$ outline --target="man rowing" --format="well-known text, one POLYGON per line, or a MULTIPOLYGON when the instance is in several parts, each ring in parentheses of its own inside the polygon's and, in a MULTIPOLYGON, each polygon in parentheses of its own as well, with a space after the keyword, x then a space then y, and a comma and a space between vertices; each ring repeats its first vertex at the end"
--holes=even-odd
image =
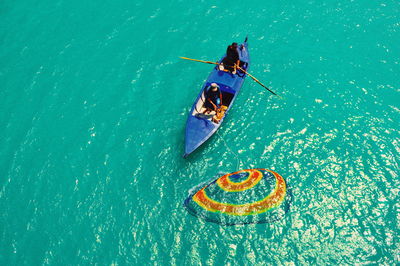
MULTIPOLYGON (((229 71, 233 74, 236 74, 236 70, 240 63, 238 48, 238 44, 234 42, 235 43, 233 43, 227 47, 226 56, 222 61, 223 62, 219 65, 219 69, 221 70, 225 70, 225 69, 229 71)), ((244 49, 243 45, 242 47, 241 45, 241 49, 244 49)))

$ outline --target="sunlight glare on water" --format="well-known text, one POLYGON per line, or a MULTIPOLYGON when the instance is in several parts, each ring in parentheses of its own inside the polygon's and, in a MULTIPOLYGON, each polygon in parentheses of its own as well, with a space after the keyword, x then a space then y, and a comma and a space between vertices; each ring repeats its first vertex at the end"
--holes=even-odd
POLYGON ((0 265, 75 264, 135 265, 150 264, 196 265, 301 264, 399 264, 399 191, 400 120, 399 91, 399 2, 326 1, 268 2, 201 2, 107 1, 103 2, 53 1, 4 1, 0 5, 0 85, 0 127, 2 134, 0 141, 0 265), (271 223, 229 226, 210 223, 189 214, 182 204, 191 189, 222 174, 250 168, 267 168, 277 172, 286 180, 294 198, 290 209, 281 220, 271 223), (187 159, 183 159, 185 124, 188 112, 213 66, 181 60, 179 56, 215 61, 223 55, 228 44, 243 41, 248 34, 251 63, 250 72, 283 98, 276 97, 248 78, 223 124, 215 135, 187 159))

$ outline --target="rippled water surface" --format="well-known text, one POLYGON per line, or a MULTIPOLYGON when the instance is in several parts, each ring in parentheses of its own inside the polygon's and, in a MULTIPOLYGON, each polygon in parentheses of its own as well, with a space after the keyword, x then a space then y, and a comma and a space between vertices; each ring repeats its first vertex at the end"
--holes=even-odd
POLYGON ((337 264, 374 263, 394 265, 400 263, 400 207, 399 203, 400 117, 400 53, 398 47, 400 36, 400 5, 398 1, 228 1, 64 1, 17 1, 3 0, 0 5, 0 131, 0 265, 80 264, 121 265, 131 264, 184 265, 337 264), (189 214, 182 205, 190 189, 220 174, 248 168, 265 168, 274 170, 284 177, 293 194, 291 208, 284 218, 274 223, 226 226, 206 222, 189 214), (275 97, 250 79, 246 81, 232 109, 217 134, 187 159, 183 159, 185 121, 189 110, 212 66, 178 59, 182 56, 214 61, 221 56, 229 43, 242 41, 247 34, 252 62, 250 72, 285 99, 275 97))

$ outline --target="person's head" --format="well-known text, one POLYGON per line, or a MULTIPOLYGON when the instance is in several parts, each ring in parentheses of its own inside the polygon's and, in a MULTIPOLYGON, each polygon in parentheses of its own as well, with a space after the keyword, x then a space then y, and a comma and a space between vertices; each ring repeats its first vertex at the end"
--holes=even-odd
POLYGON ((233 42, 231 46, 232 49, 237 49, 238 45, 236 42, 233 42))
POLYGON ((211 83, 211 90, 215 92, 216 91, 217 91, 219 87, 218 86, 216 83, 211 83))

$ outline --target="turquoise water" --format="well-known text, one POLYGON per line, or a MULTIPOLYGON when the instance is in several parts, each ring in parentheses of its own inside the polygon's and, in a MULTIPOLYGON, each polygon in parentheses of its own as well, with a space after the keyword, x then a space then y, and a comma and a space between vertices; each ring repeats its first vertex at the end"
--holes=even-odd
POLYGON ((147 264, 171 265, 334 264, 376 263, 400 264, 400 209, 399 200, 400 110, 399 79, 400 5, 398 1, 251 1, 165 1, 17 1, 3 0, 0 4, 0 131, 0 265, 86 265, 94 263, 105 265, 147 264), (182 206, 191 188, 217 175, 247 168, 268 168, 276 171, 285 178, 293 193, 292 206, 285 218, 274 223, 225 227, 192 217, 182 206), (250 72, 285 99, 281 100, 248 79, 223 125, 215 136, 187 160, 182 159, 186 116, 201 86, 211 69, 210 65, 180 60, 179 55, 212 61, 218 59, 232 41, 241 42, 248 33, 252 64, 250 72))

